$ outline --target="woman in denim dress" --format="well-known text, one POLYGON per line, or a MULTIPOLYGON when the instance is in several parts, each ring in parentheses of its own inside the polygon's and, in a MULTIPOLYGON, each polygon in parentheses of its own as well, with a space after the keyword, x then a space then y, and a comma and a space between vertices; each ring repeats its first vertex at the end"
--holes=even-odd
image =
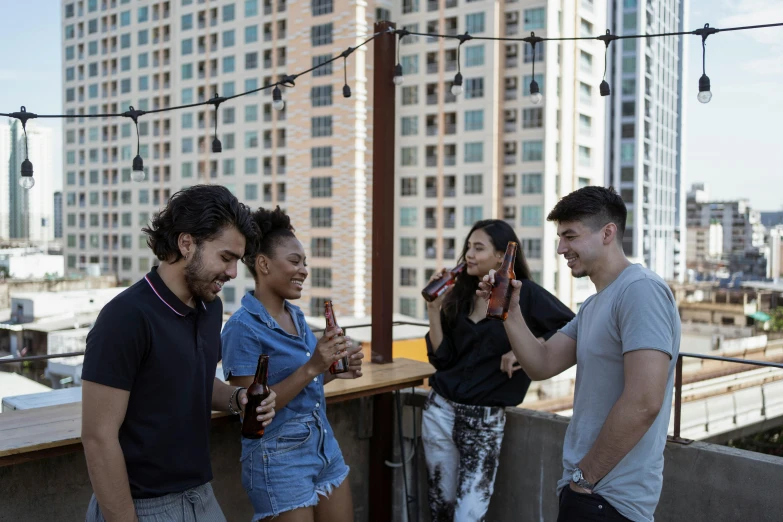
POLYGON ((253 217, 263 235, 255 250, 243 260, 254 277, 256 289, 243 296, 241 308, 230 317, 222 332, 223 368, 225 378, 233 385, 248 386, 252 383, 259 354, 269 354, 268 384, 276 392, 277 413, 261 439, 242 439, 242 481, 254 508, 253 521, 274 519, 281 522, 304 521, 353 521, 353 507, 349 483, 345 480, 349 471, 326 415, 324 385, 335 378, 356 378, 361 376, 362 352, 339 330, 327 331, 319 341, 307 325, 302 311, 288 301, 301 298, 302 286, 308 274, 304 248, 295 235, 288 216, 278 208, 273 211, 258 208, 253 217), (333 376, 328 371, 330 365, 347 353, 350 359, 349 372, 333 376))

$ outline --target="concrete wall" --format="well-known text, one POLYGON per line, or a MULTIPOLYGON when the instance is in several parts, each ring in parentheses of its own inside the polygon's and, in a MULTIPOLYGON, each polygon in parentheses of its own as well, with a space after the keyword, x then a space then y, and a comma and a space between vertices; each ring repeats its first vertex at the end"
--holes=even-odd
MULTIPOLYGON (((783 507, 783 458, 775 457, 698 442, 685 446, 669 443, 666 448, 663 492, 655 517, 661 521, 679 520, 712 522, 750 520, 755 522, 778 521, 783 507)), ((554 415, 513 408, 509 409, 499 469, 487 521, 554 521, 557 516, 556 482, 561 472, 562 446, 568 419, 554 415)), ((82 521, 92 491, 82 451, 65 455, 0 468, 0 522, 82 521)), ((368 414, 359 399, 329 406, 329 416, 351 471, 349 476, 353 497, 356 522, 368 522, 369 464, 368 414)), ((240 481, 238 423, 215 426, 212 432, 213 487, 229 522, 249 522, 252 510, 240 481)), ((424 460, 420 443, 408 469, 409 495, 418 497, 419 521, 428 522, 424 460)), ((398 468, 395 478, 393 521, 405 521, 402 475, 398 468)), ((403 420, 407 451, 412 448, 412 422, 403 420)), ((411 417, 410 407, 405 407, 404 416, 411 417)), ((399 462, 399 451, 394 459, 399 462)))

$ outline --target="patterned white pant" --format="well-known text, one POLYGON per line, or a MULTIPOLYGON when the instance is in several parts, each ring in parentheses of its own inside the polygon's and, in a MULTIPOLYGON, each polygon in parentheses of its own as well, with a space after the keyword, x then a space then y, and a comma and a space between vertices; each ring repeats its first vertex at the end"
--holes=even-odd
POLYGON ((422 420, 422 438, 428 474, 429 492, 429 503, 433 522, 468 522, 484 520, 493 491, 505 424, 505 413, 504 408, 461 405, 451 402, 431 391, 424 408, 422 420))

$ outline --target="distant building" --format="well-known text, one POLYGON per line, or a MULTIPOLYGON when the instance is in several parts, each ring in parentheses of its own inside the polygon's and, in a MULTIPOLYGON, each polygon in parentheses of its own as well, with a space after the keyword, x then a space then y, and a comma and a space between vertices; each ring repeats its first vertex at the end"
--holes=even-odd
POLYGON ((54 194, 54 239, 60 239, 63 237, 62 210, 62 192, 57 190, 54 194))

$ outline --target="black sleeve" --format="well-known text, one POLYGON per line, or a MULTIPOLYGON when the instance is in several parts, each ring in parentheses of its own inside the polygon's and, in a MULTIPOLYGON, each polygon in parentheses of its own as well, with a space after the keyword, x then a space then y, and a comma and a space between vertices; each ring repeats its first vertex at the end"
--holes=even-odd
POLYGON ((530 330, 537 337, 543 337, 546 341, 551 337, 561 328, 573 319, 575 314, 558 299, 542 287, 530 281, 524 281, 520 296, 520 308, 530 330))
POLYGON ((441 310, 441 322, 443 333, 443 340, 435 353, 429 332, 425 336, 428 358, 431 364, 438 370, 443 370, 448 368, 454 364, 455 360, 455 349, 453 340, 450 334, 445 327, 445 316, 441 310))
POLYGON ((132 389, 137 373, 150 347, 149 325, 143 313, 135 306, 127 301, 115 299, 104 306, 92 328, 88 333, 82 371, 82 379, 112 387, 129 391, 132 389))

